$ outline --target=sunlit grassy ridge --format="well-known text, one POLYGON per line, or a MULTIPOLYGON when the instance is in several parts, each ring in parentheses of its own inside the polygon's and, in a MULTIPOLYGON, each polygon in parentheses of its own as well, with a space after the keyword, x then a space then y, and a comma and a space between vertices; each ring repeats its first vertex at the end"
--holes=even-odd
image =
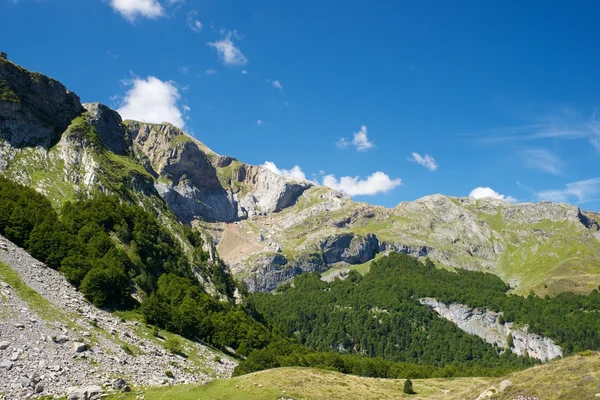
POLYGON ((306 368, 281 368, 259 372, 225 380, 218 380, 203 386, 190 385, 156 388, 140 388, 129 394, 114 395, 111 399, 134 399, 142 392, 147 400, 179 399, 184 400, 208 399, 223 400, 255 400, 284 398, 317 400, 322 399, 340 400, 363 399, 397 399, 401 398, 422 399, 441 399, 456 400, 475 399, 483 392, 492 387, 499 389, 501 382, 506 379, 511 381, 512 385, 503 392, 495 395, 492 399, 511 400, 518 396, 536 396, 543 400, 560 399, 593 399, 600 390, 600 356, 596 353, 588 356, 575 356, 558 360, 499 378, 413 379, 415 395, 402 394, 404 380, 397 380, 365 378, 328 371, 306 368))

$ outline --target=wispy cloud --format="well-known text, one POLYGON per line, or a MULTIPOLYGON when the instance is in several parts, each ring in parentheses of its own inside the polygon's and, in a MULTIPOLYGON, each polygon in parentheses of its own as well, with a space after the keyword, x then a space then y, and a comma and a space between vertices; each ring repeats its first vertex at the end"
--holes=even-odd
POLYGON ((515 140, 531 140, 552 139, 575 140, 579 139, 587 140, 597 153, 600 154, 600 122, 597 118, 597 108, 590 117, 585 117, 580 113, 575 110, 568 108, 564 108, 554 113, 535 116, 533 124, 495 129, 486 132, 486 137, 482 140, 485 142, 493 142, 515 140))
POLYGON ((178 127, 183 128, 185 124, 184 119, 184 113, 179 106, 180 94, 176 83, 171 81, 164 81, 152 76, 150 76, 145 79, 135 77, 129 81, 125 82, 130 88, 125 95, 122 104, 117 110, 123 119, 131 119, 145 122, 156 123, 169 122, 178 127))
POLYGON ((203 26, 201 22, 198 18, 198 13, 196 10, 192 10, 187 13, 186 22, 188 28, 194 32, 198 33, 202 30, 203 26))
POLYGON ((412 162, 416 162, 418 164, 423 166, 431 171, 435 171, 438 167, 438 165, 435 160, 431 155, 427 154, 423 155, 422 157, 419 153, 413 152, 411 157, 407 159, 412 162))
POLYGON ((243 66, 247 64, 248 60, 239 48, 233 43, 231 39, 234 35, 234 32, 229 32, 224 38, 218 41, 207 43, 207 45, 215 48, 221 61, 228 66, 243 66))
POLYGON ((600 177, 568 183, 566 185, 563 189, 546 190, 538 193, 538 198, 541 200, 546 200, 556 202, 573 202, 578 204, 582 204, 591 201, 597 200, 600 195, 600 177))
POLYGON ((278 168, 274 162, 267 161, 261 166, 277 174, 285 177, 292 178, 298 180, 307 180, 305 174, 300 167, 296 165, 289 170, 283 169, 278 168))
POLYGON ((158 0, 110 0, 110 6, 118 13, 131 22, 135 21, 139 17, 143 17, 151 19, 155 19, 164 15, 165 13, 163 8, 158 0))
POLYGON ((241 74, 245 75, 249 75, 249 72, 245 69, 244 68, 241 72, 241 74))
POLYGON ((528 149, 520 152, 520 155, 524 164, 530 168, 536 169, 553 175, 564 175, 564 169, 566 165, 559 156, 545 149, 539 148, 534 149, 528 149))
POLYGON ((475 199, 492 198, 502 200, 511 203, 515 203, 518 201, 514 197, 501 194, 489 187, 477 187, 470 192, 469 197, 475 199))
POLYGON ((207 69, 205 72, 206 75, 214 75, 218 73, 218 71, 214 69, 207 69))
POLYGON ((364 195, 375 195, 381 193, 386 193, 401 185, 401 179, 392 179, 386 174, 380 171, 377 171, 365 179, 358 177, 343 176, 338 180, 334 175, 330 174, 323 177, 323 185, 346 193, 351 196, 364 195))
POLYGON ((272 85, 273 87, 278 89, 283 90, 283 85, 279 82, 281 81, 275 80, 272 83, 272 85))
POLYGON ((263 120, 259 119, 258 119, 256 123, 256 125, 260 126, 265 125, 265 122, 263 120))
POLYGON ((368 135, 368 130, 366 125, 362 125, 360 130, 354 133, 353 139, 351 141, 346 138, 341 138, 336 142, 336 146, 340 148, 346 148, 352 145, 359 151, 366 151, 375 147, 374 143, 369 140, 368 135))

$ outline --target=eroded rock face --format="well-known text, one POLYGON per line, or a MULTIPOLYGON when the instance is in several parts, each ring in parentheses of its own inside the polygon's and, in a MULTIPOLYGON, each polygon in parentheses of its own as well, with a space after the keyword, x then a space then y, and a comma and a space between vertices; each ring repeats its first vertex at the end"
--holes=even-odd
POLYGON ((517 327, 512 323, 499 324, 500 313, 471 307, 455 303, 447 304, 432 298, 424 298, 419 301, 429 307, 441 317, 453 322, 461 329, 468 333, 476 335, 489 343, 496 344, 501 347, 508 348, 508 336, 512 334, 513 342, 512 351, 519 355, 527 354, 531 357, 544 361, 564 356, 560 346, 556 345, 551 339, 527 332, 527 327, 517 327))
POLYGON ((127 155, 131 147, 131 138, 129 132, 122 123, 120 115, 115 111, 100 103, 84 103, 83 106, 87 112, 87 117, 90 123, 96 130, 101 140, 102 146, 116 154, 123 155, 127 155))
POLYGON ((57 141, 62 133, 74 118, 84 111, 78 96, 68 90, 59 82, 38 73, 32 73, 16 65, 5 59, 0 59, 0 84, 3 88, 3 93, 13 93, 0 99, 0 138, 8 142, 12 147, 35 146, 42 146, 46 148, 57 141))
POLYGON ((306 181, 296 181, 275 174, 263 167, 245 165, 230 157, 219 156, 200 142, 185 134, 171 124, 150 124, 128 121, 128 126, 132 132, 134 148, 139 159, 147 160, 146 167, 157 179, 156 189, 180 219, 188 224, 196 217, 207 221, 226 222, 236 221, 258 215, 265 215, 279 211, 294 204, 298 197, 313 184, 306 181))

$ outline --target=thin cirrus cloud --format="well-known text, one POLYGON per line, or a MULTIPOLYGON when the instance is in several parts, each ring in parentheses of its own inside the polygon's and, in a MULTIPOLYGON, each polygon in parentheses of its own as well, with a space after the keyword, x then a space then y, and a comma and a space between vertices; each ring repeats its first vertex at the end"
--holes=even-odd
POLYGON ((341 138, 336 142, 336 146, 340 148, 347 148, 353 146, 356 150, 361 151, 366 151, 375 147, 374 143, 368 139, 368 129, 366 125, 362 125, 359 131, 354 133, 352 140, 348 140, 347 138, 341 138))
POLYGON ((595 178, 568 183, 567 183, 564 188, 560 189, 547 190, 539 192, 537 196, 539 200, 545 200, 555 202, 574 202, 578 204, 581 204, 592 201, 597 200, 600 195, 600 177, 595 178))
POLYGON ((248 61, 246 57, 239 48, 235 45, 231 39, 233 35, 230 31, 225 37, 218 41, 212 42, 207 43, 207 45, 216 49, 220 60, 224 64, 228 66, 242 66, 247 65, 248 61))
POLYGON ((436 162, 434 157, 428 154, 421 156, 419 153, 413 152, 411 157, 408 158, 409 161, 414 162, 426 168, 431 171, 433 171, 437 170, 438 166, 436 162))
POLYGON ((572 140, 586 140, 597 153, 600 154, 600 122, 597 118, 597 110, 589 117, 584 117, 580 112, 566 107, 551 114, 538 115, 532 119, 534 123, 526 125, 496 129, 486 132, 483 142, 515 141, 518 140, 533 141, 547 139, 572 140))
POLYGON ((505 201, 511 203, 515 203, 518 201, 514 197, 501 194, 489 187, 477 187, 470 192, 469 197, 475 199, 491 198, 500 200, 505 201))
POLYGON ((343 176, 338 180, 335 176, 331 174, 323 177, 322 184, 329 187, 343 192, 351 196, 368 195, 374 195, 382 193, 387 193, 402 184, 401 179, 392 179, 386 174, 380 171, 378 171, 366 178, 345 176, 343 176))
POLYGON ((554 175, 564 175, 565 164, 559 156, 545 149, 538 148, 540 149, 528 149, 519 153, 525 165, 530 168, 554 175))
POLYGON ((138 17, 142 17, 151 19, 155 19, 165 15, 164 9, 158 0, 110 0, 110 6, 117 12, 123 16, 123 17, 131 22, 135 21, 138 17))
POLYGON ((123 119, 130 119, 152 123, 157 123, 168 122, 182 129, 185 127, 184 112, 189 112, 190 108, 184 105, 180 108, 179 103, 181 96, 176 83, 172 81, 163 81, 153 76, 150 76, 145 79, 135 77, 125 83, 131 87, 124 96, 121 105, 117 110, 123 119))
POLYGON ((283 90, 283 86, 280 81, 276 80, 275 79, 272 83, 272 85, 275 89, 276 88, 280 90, 283 90))

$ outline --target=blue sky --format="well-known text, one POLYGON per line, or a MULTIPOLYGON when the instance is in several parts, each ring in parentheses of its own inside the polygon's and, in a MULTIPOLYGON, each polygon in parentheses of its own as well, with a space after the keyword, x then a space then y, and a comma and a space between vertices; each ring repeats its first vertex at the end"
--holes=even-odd
POLYGON ((216 151, 255 165, 269 162, 270 168, 345 190, 359 200, 388 206, 436 193, 458 196, 501 196, 508 201, 565 201, 600 212, 600 54, 598 50, 600 1, 518 1, 488 2, 476 1, 359 1, 99 0, 0 0, 0 47, 15 62, 58 79, 85 101, 100 101, 117 109, 126 117, 177 124, 216 151))

